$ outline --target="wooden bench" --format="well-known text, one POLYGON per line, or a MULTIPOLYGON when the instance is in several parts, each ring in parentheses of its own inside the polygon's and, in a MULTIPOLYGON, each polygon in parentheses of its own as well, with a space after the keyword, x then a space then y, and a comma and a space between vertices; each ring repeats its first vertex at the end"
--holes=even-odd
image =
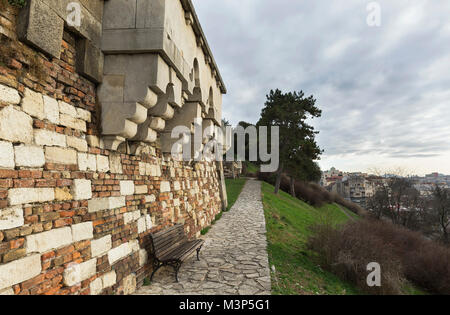
POLYGON ((178 224, 170 228, 156 233, 150 234, 153 249, 154 259, 153 265, 154 269, 150 281, 152 281, 155 274, 162 266, 172 266, 175 270, 175 278, 178 283, 178 272, 183 262, 193 253, 197 250, 197 260, 199 260, 199 253, 203 245, 204 241, 200 240, 189 241, 184 232, 184 228, 182 224, 178 224))

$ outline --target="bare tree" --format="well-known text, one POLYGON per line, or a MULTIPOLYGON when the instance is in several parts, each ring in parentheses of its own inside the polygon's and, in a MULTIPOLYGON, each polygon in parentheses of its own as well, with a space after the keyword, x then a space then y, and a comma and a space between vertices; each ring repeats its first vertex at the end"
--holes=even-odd
POLYGON ((450 241, 449 237, 450 229, 450 190, 441 188, 437 185, 433 193, 432 212, 432 216, 435 220, 436 224, 438 224, 439 228, 443 241, 448 245, 450 241))

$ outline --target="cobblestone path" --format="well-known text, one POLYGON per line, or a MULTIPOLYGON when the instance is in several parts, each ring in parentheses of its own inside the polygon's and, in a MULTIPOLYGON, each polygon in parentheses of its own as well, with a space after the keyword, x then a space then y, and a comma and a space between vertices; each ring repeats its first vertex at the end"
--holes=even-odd
POLYGON ((205 243, 200 255, 201 261, 197 261, 195 255, 185 262, 179 272, 179 283, 175 282, 173 270, 170 266, 162 268, 157 272, 151 285, 143 287, 136 292, 137 295, 259 295, 269 295, 271 291, 271 282, 267 251, 266 231, 264 214, 261 198, 261 183, 255 180, 248 180, 241 194, 232 209, 224 214, 222 219, 218 221, 204 237, 205 243))

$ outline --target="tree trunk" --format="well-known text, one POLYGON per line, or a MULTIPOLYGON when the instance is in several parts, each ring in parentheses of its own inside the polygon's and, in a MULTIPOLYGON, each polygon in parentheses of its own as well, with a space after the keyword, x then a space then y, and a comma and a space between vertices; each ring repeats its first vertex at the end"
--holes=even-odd
POLYGON ((276 182, 275 185, 275 189, 274 193, 277 194, 279 193, 281 183, 281 179, 283 170, 283 163, 281 163, 277 172, 276 182))
POLYGON ((295 180, 292 176, 290 179, 290 193, 292 197, 296 198, 295 185, 295 180))

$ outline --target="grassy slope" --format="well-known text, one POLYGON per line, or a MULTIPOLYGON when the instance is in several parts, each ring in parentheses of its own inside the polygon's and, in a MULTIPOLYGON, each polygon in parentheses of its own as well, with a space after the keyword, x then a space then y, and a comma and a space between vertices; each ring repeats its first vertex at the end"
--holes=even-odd
POLYGON ((318 265, 317 256, 306 248, 305 243, 310 232, 308 227, 322 220, 331 220, 337 224, 346 222, 349 218, 341 211, 337 205, 327 205, 317 209, 283 192, 278 196, 273 194, 273 186, 263 182, 262 190, 267 229, 268 247, 270 264, 276 267, 276 277, 272 273, 273 294, 284 294, 288 295, 305 294, 357 294, 358 292, 352 285, 344 282, 331 273, 321 269, 318 265))
POLYGON ((240 179, 236 179, 235 180, 231 179, 226 179, 226 186, 227 192, 228 206, 227 211, 230 210, 238 198, 246 182, 246 179, 240 179))

